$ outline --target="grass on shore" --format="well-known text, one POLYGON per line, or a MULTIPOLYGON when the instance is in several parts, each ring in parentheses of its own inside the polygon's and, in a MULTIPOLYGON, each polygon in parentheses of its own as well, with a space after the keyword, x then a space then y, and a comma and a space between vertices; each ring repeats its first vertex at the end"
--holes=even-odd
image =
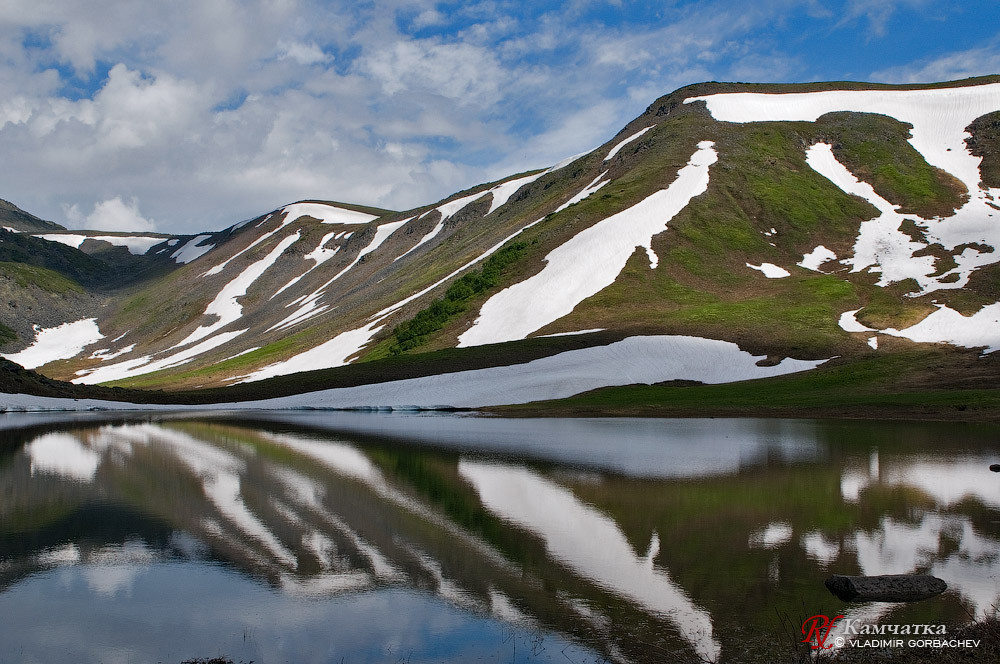
POLYGON ((855 418, 890 419, 1000 420, 1000 381, 997 377, 997 360, 935 349, 875 355, 852 360, 834 360, 816 370, 757 380, 718 384, 673 383, 602 388, 565 399, 491 408, 486 411, 509 416, 652 416, 850 417, 855 418))

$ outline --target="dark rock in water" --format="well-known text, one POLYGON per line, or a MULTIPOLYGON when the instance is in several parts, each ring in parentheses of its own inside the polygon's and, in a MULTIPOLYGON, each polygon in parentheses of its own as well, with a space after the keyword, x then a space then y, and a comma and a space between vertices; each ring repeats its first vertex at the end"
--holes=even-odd
POLYGON ((841 600, 856 602, 870 601, 891 602, 905 602, 923 600, 940 594, 948 588, 944 580, 928 575, 900 574, 902 575, 860 576, 831 575, 825 582, 826 587, 841 600))

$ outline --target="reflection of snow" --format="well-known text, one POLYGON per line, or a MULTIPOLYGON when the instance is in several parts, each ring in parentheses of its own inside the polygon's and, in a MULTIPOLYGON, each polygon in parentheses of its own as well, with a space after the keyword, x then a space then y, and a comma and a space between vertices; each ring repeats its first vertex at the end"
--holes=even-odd
POLYGON ((124 439, 139 444, 159 444, 175 450, 177 458, 186 465, 201 479, 204 493, 220 512, 235 527, 263 545, 280 561, 293 568, 297 567, 297 559, 273 534, 267 527, 246 505, 242 498, 240 474, 245 463, 230 454, 180 432, 151 425, 130 425, 115 428, 115 433, 124 439))
POLYGON ((840 552, 839 542, 831 541, 824 537, 821 532, 815 531, 806 534, 802 537, 801 542, 803 548, 809 557, 819 562, 822 567, 826 567, 836 559, 840 552))
POLYGON ((777 548, 791 541, 793 533, 791 525, 784 522, 776 522, 767 525, 765 528, 751 533, 748 540, 748 546, 752 548, 759 548, 770 549, 777 548))
POLYGON ((644 557, 637 554, 615 522, 595 509, 582 503, 568 490, 522 468, 473 462, 464 459, 459 462, 459 474, 473 484, 485 506, 495 514, 535 533, 543 539, 550 554, 601 587, 635 601, 647 610, 670 620, 701 656, 711 660, 718 659, 721 648, 713 636, 711 614, 695 605, 682 589, 673 582, 665 571, 647 565, 644 557))
POLYGON ((100 455, 85 446, 72 435, 57 432, 41 435, 25 447, 31 461, 31 473, 55 474, 70 479, 88 481, 93 480, 100 461, 100 455))

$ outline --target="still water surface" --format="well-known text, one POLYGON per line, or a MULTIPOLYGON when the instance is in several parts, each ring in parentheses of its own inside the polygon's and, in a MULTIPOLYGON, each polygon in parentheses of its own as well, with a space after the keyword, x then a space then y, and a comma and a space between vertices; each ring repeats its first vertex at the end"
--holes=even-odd
POLYGON ((985 425, 757 420, 504 419, 408 414, 287 412, 196 415, 1 415, 0 429, 0 641, 4 662, 173 662, 224 655, 238 662, 594 662, 745 661, 793 645, 787 630, 820 613, 888 623, 959 623, 1000 603, 1000 477, 987 468, 1000 460, 1000 427, 985 425), (944 596, 911 605, 841 603, 822 586, 827 575, 908 573, 934 573, 950 585, 944 596))

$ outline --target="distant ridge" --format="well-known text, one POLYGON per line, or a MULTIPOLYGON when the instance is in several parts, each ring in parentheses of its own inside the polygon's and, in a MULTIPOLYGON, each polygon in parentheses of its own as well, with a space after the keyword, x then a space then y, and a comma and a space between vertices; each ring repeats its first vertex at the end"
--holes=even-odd
POLYGON ((43 220, 21 209, 7 200, 0 199, 0 227, 6 227, 21 232, 42 232, 67 230, 62 226, 53 222, 43 220))

